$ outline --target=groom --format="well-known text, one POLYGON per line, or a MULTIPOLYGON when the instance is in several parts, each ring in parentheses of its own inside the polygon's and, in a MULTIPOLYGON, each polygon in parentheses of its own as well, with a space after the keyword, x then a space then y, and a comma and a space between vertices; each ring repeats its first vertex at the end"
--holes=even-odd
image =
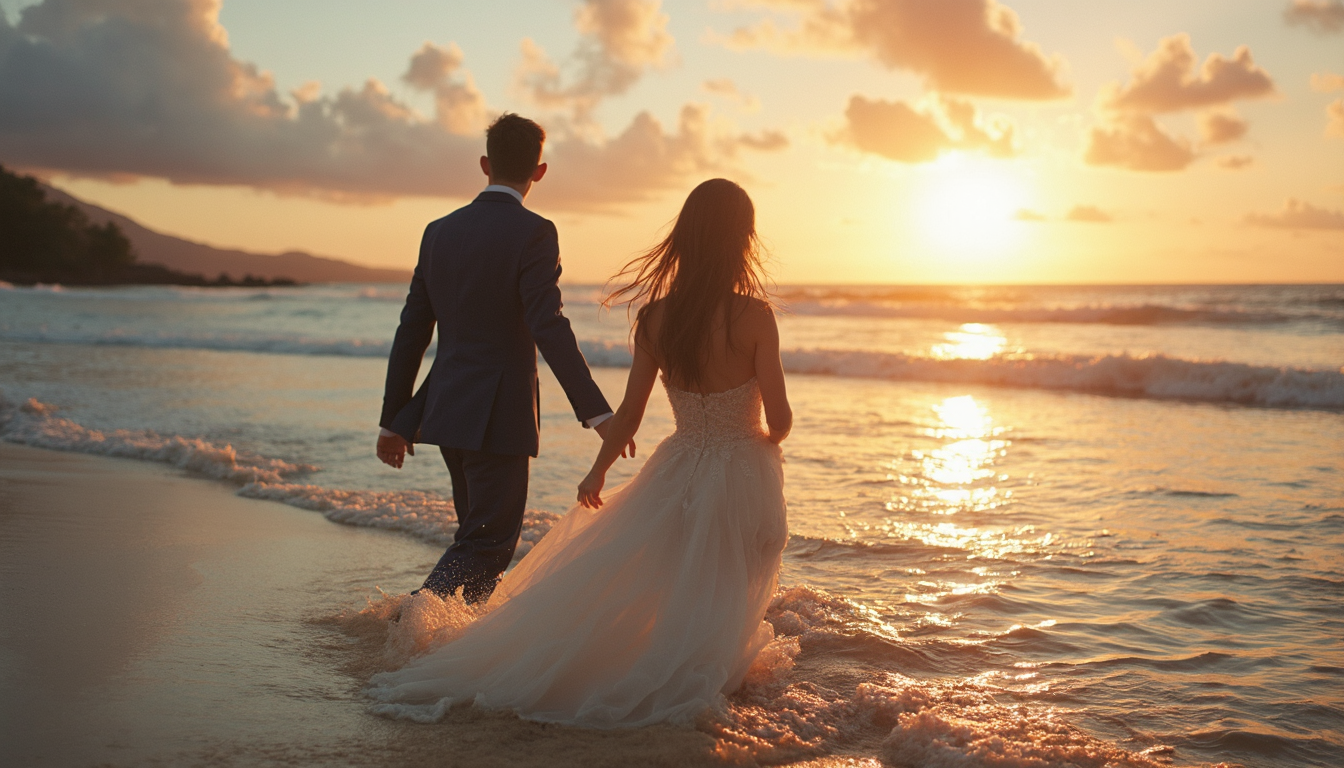
POLYGON ((377 450, 381 461, 399 469, 416 441, 439 445, 450 474, 459 526, 452 542, 421 588, 445 598, 459 588, 468 603, 486 601, 512 557, 521 531, 527 493, 529 459, 539 453, 539 402, 536 353, 539 349, 564 390, 579 421, 603 437, 612 411, 592 377, 561 307, 558 241, 555 224, 522 206, 532 184, 543 179, 548 165, 539 162, 546 133, 536 122, 506 112, 486 132, 487 153, 479 162, 490 183, 471 203, 428 225, 389 359, 377 450), (413 396, 414 381, 437 323, 439 340, 434 362, 424 383, 413 396))

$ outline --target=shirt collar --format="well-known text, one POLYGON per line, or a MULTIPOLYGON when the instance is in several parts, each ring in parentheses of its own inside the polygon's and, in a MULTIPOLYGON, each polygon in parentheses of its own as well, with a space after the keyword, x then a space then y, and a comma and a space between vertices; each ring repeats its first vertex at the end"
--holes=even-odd
POLYGON ((515 189, 509 186, 497 184, 490 184, 482 191, 487 192, 502 192, 512 195, 521 204, 524 199, 522 194, 515 189))

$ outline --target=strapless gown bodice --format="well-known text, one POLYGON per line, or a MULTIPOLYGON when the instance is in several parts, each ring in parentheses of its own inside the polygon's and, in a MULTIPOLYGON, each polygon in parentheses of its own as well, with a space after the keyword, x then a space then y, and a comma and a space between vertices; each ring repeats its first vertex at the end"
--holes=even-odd
POLYGON ((669 439, 670 447, 683 450, 709 449, 718 450, 745 441, 761 440, 766 436, 761 423, 761 394, 754 378, 738 387, 720 393, 704 394, 694 393, 678 389, 663 381, 672 409, 676 427, 669 439))

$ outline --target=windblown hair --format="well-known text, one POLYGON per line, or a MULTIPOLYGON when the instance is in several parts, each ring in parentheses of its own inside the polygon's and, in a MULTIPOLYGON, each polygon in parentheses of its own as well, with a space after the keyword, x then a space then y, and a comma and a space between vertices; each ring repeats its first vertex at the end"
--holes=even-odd
POLYGON ((486 145, 492 173, 497 180, 518 183, 527 182, 538 166, 546 135, 544 129, 536 122, 507 111, 494 121, 486 130, 486 145))
POLYGON ((725 179, 712 179, 699 184, 687 198, 668 235, 661 242, 626 265, 611 281, 628 281, 608 295, 603 305, 626 304, 628 310, 638 304, 634 341, 659 356, 671 381, 697 387, 701 382, 716 324, 721 319, 731 349, 734 295, 769 301, 763 284, 762 249, 755 230, 755 210, 749 196, 738 184, 725 179), (650 338, 644 321, 651 305, 659 300, 665 306, 657 338, 650 338))

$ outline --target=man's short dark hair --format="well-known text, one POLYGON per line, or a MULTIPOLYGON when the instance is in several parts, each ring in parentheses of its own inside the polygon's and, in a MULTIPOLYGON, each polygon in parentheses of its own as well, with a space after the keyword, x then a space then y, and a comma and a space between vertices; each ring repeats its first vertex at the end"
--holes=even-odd
POLYGON ((496 180, 517 183, 523 183, 529 180, 538 166, 545 137, 545 130, 534 121, 512 113, 504 113, 490 125, 486 132, 487 142, 487 153, 490 163, 492 175, 496 180))

